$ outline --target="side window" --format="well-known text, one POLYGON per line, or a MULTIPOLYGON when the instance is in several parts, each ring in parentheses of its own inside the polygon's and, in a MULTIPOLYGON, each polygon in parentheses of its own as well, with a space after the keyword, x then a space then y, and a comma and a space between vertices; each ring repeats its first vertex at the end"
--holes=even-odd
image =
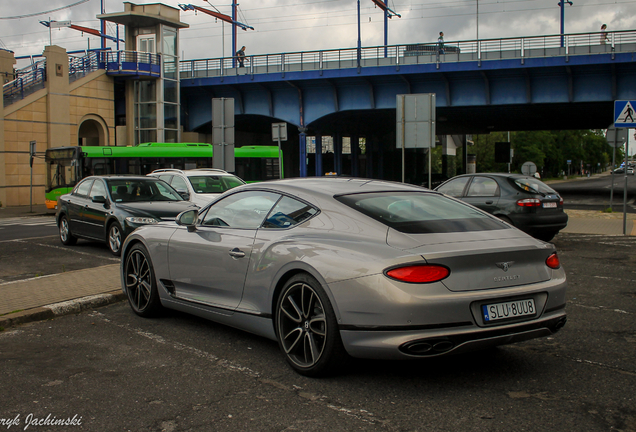
POLYGON ((87 197, 92 185, 94 180, 93 179, 89 179, 84 181, 78 185, 76 189, 74 190, 73 195, 87 197))
POLYGON ((261 225, 265 217, 276 203, 281 196, 274 193, 262 191, 248 191, 231 195, 209 207, 208 211, 203 215, 201 225, 206 226, 219 226, 242 229, 258 229, 261 225))
POLYGON ((178 176, 174 176, 172 180, 171 186, 176 190, 180 192, 187 192, 188 188, 185 180, 178 176))
POLYGON ((318 212, 315 208, 305 203, 289 197, 283 197, 276 205, 263 225, 264 228, 288 228, 297 225, 310 218, 318 212))
POLYGON ((467 196, 476 197, 493 197, 499 195, 499 188, 497 183, 494 179, 486 177, 475 176, 470 186, 468 191, 467 196))
POLYGON ((436 191, 443 193, 452 197, 460 198, 462 195, 465 187, 470 177, 462 177, 450 181, 439 187, 436 191))
POLYGON ((97 196, 101 196, 108 197, 108 195, 105 187, 102 181, 96 179, 90 192, 90 197, 91 199, 97 196))
POLYGON ((173 176, 171 175, 159 175, 158 178, 170 184, 170 182, 173 176))

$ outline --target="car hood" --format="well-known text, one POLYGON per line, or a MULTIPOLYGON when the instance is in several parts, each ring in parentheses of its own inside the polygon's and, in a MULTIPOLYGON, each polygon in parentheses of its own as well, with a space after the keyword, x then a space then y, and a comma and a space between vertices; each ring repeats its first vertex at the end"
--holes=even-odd
POLYGON ((182 212, 191 209, 199 208, 188 201, 152 201, 150 202, 136 202, 117 204, 118 208, 137 215, 149 216, 163 220, 174 220, 177 215, 182 212))
POLYGON ((428 263, 443 265, 451 270, 450 275, 441 282, 451 291, 468 291, 503 288, 512 286, 530 284, 550 280, 553 272, 546 264, 546 260, 555 250, 554 245, 539 241, 515 229, 436 234, 404 234, 390 229, 387 236, 387 243, 391 246, 422 256, 428 263))

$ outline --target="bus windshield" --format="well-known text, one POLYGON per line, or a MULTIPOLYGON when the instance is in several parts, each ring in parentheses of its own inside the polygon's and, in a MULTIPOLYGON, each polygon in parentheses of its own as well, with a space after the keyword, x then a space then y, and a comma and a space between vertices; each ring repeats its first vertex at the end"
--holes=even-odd
POLYGON ((53 151, 48 151, 46 155, 47 183, 46 188, 46 192, 59 188, 66 188, 73 187, 79 181, 77 174, 78 161, 77 157, 78 153, 77 149, 72 148, 66 149, 56 149, 53 151))

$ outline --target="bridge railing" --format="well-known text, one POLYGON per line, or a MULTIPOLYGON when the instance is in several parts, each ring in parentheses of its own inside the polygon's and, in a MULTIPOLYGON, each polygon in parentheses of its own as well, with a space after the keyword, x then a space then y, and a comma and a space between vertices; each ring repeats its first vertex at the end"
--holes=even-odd
POLYGON ((45 87, 46 77, 46 59, 42 59, 15 72, 16 79, 13 80, 3 85, 3 98, 5 107, 24 98, 30 94, 45 87))
POLYGON ((519 59, 522 63, 529 58, 615 53, 636 51, 636 30, 628 30, 608 33, 608 41, 601 43, 601 32, 493 39, 445 42, 442 52, 435 41, 430 43, 370 47, 356 48, 254 55, 245 58, 244 67, 238 67, 237 58, 224 58, 185 60, 180 62, 179 69, 182 79, 205 77, 212 77, 261 74, 316 70, 356 68, 411 64, 441 63, 509 59, 519 59))

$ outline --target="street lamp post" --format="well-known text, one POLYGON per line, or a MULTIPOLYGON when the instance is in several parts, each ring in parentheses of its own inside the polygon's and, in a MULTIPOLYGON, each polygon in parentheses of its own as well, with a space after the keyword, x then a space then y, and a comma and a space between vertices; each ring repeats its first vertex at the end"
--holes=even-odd
POLYGON ((361 36, 360 15, 360 0, 357 0, 357 12, 358 26, 357 30, 358 30, 357 51, 357 67, 360 68, 361 64, 361 36))
POLYGON ((560 27, 561 43, 561 47, 564 47, 564 33, 565 35, 564 26, 564 16, 565 4, 569 4, 571 7, 573 4, 573 2, 569 0, 562 0, 557 4, 559 5, 561 9, 560 18, 560 27))

